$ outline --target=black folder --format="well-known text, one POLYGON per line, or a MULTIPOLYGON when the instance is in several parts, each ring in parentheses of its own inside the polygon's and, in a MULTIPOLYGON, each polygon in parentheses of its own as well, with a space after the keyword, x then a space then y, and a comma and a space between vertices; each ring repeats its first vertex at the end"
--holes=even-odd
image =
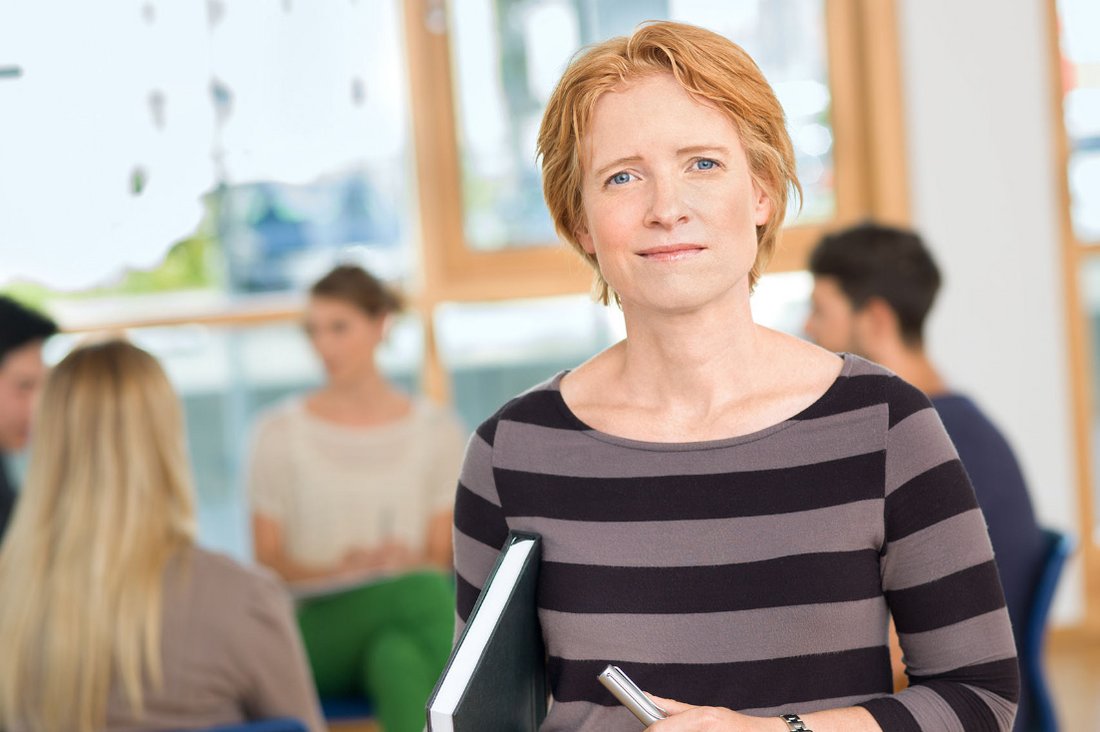
POLYGON ((427 704, 428 729, 432 732, 536 732, 547 714, 546 658, 537 612, 536 597, 541 538, 536 534, 512 531, 509 535, 473 609, 466 626, 427 704))

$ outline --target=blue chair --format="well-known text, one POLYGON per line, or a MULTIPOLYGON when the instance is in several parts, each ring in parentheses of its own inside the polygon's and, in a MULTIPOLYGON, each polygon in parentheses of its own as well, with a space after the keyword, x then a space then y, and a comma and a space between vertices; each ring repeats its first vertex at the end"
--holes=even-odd
POLYGON ((217 727, 205 730, 201 732, 309 732, 304 724, 299 720, 292 718, 273 719, 261 720, 217 727))
POLYGON ((373 718, 373 705, 363 697, 327 698, 322 697, 320 701, 323 715, 327 721, 334 722, 366 721, 373 718))
POLYGON ((1073 540, 1067 535, 1054 530, 1044 529, 1045 547, 1044 559, 1032 598, 1032 604, 1025 628, 1023 661, 1026 665, 1031 681, 1031 717, 1027 722, 1026 729, 1038 732, 1057 732, 1058 724, 1051 695, 1045 679, 1043 667, 1043 644, 1049 610, 1065 563, 1073 549, 1073 540))

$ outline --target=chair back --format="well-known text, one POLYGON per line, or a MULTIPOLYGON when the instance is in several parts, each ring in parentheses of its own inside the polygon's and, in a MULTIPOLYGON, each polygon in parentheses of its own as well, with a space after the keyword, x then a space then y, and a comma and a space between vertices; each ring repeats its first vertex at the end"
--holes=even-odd
POLYGON ((1045 677, 1043 667, 1043 645, 1049 611, 1065 563, 1073 549, 1073 540, 1066 534, 1050 529, 1043 529, 1045 544, 1044 558, 1032 596, 1032 602, 1025 631, 1025 647, 1022 661, 1026 664, 1031 683, 1031 717, 1027 729, 1039 732, 1057 732, 1058 724, 1053 702, 1045 677))
POLYGON ((309 732, 303 722, 294 718, 279 718, 277 719, 267 719, 209 728, 200 732, 309 732))
POLYGON ((347 721, 345 722, 368 720, 373 717, 374 709, 370 701, 362 697, 345 697, 341 698, 323 697, 320 700, 323 715, 326 721, 335 722, 347 721))

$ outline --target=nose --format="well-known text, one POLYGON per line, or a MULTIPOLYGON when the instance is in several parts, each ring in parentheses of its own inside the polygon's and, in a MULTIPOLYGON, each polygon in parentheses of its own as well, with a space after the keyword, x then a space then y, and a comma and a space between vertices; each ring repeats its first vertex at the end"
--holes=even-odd
POLYGON ((314 333, 311 339, 312 345, 315 351, 320 357, 324 358, 328 356, 332 350, 332 338, 325 332, 319 331, 314 333))
POLYGON ((679 183, 673 176, 657 176, 653 177, 651 189, 652 194, 649 207, 646 216, 646 225, 669 229, 687 220, 687 209, 679 183))

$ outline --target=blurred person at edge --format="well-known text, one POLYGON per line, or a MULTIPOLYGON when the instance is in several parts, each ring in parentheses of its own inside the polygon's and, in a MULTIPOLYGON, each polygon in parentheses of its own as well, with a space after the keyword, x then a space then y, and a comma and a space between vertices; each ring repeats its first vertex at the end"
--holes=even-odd
MULTIPOLYGON (((835 352, 851 352, 881 364, 925 393, 938 413, 969 476, 986 521, 1019 654, 1027 650, 1023 640, 1033 589, 1044 558, 1044 541, 1016 455, 1001 432, 971 399, 951 389, 925 351, 924 326, 941 285, 941 274, 930 252, 916 232, 869 222, 825 236, 811 254, 810 269, 814 277, 811 313, 805 325, 806 334, 819 345, 835 352)), ((1024 730, 1028 725, 1030 712, 1028 664, 1021 662, 1021 689, 1015 730, 1024 730)), ((897 687, 907 683, 895 636, 893 657, 897 687)))
POLYGON ((27 445, 31 432, 32 416, 38 393, 45 379, 47 370, 42 357, 44 341, 58 331, 56 324, 46 316, 25 307, 11 298, 0 295, 0 539, 4 534, 16 501, 18 493, 5 461, 7 455, 22 451, 27 445))
POLYGON ((326 372, 322 388, 287 400, 265 413, 257 424, 248 480, 252 506, 255 557, 280 574, 290 587, 331 583, 347 588, 299 603, 299 623, 321 697, 364 696, 371 700, 385 732, 419 732, 424 725, 424 705, 448 657, 454 618, 454 592, 449 576, 452 563, 451 530, 453 492, 467 435, 451 412, 420 398, 410 398, 385 378, 374 360, 390 317, 402 307, 395 292, 360 267, 339 266, 311 287, 304 329, 326 372))
POLYGON ((0 556, 0 726, 8 732, 142 732, 204 728, 275 717, 296 717, 312 732, 325 730, 289 602, 277 579, 195 545, 192 477, 187 460, 181 405, 159 363, 145 351, 118 339, 77 347, 53 369, 46 382, 37 412, 26 483, 0 556))
POLYGON ((465 623, 509 529, 538 531, 543 538, 538 601, 553 699, 542 732, 629 732, 639 723, 596 679, 604 663, 616 663, 671 714, 649 732, 876 732, 1011 729, 1018 677, 1011 630, 986 531, 967 478, 935 412, 921 392, 881 367, 852 354, 842 356, 753 322, 749 298, 774 248, 791 191, 798 187, 792 146, 779 101, 757 65, 742 48, 711 30, 661 21, 594 45, 573 58, 548 102, 538 137, 544 194, 558 232, 593 268, 601 301, 621 304, 627 338, 512 399, 479 427, 470 442, 454 507, 458 619, 465 623), (917 670, 911 688, 892 693, 888 632, 889 615, 896 615, 907 658, 917 670))

